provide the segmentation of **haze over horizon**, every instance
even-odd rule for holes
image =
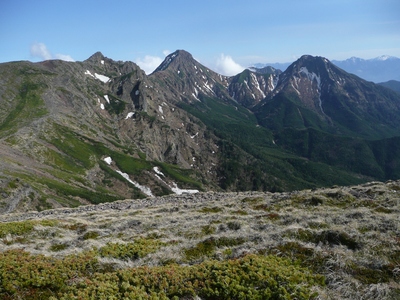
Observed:
[[[81,62],[97,51],[114,60],[134,61],[147,73],[153,71],[168,54],[178,49],[183,49],[191,53],[199,62],[224,75],[232,75],[255,63],[290,63],[305,54],[323,56],[331,60],[342,60],[352,57],[368,59],[386,55],[400,57],[400,2],[393,0],[351,0],[322,1],[311,0],[299,2],[287,0],[268,3],[258,0],[248,0],[245,5],[224,0],[215,2],[205,1],[190,4],[181,0],[165,2],[149,1],[144,2],[123,0],[115,3],[90,0],[84,2],[75,0],[67,2],[44,0],[35,1],[17,0],[1,4],[0,14],[0,36],[2,43],[0,50],[0,62],[23,60],[38,61],[49,59],[60,59]]]

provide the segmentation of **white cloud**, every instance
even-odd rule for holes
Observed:
[[[166,56],[172,53],[171,51],[166,49],[167,50],[163,50],[164,57],[165,56]]]
[[[144,70],[146,74],[149,74],[153,72],[163,61],[166,56],[172,53],[171,51],[166,49],[162,51],[164,57],[162,57],[147,55],[143,58],[139,58],[135,61],[137,65],[139,65],[140,68]]]
[[[242,66],[234,61],[231,56],[227,55],[221,54],[216,63],[216,72],[217,72],[223,75],[230,76],[235,75],[241,72],[246,68]]]
[[[137,66],[138,64],[140,68],[144,70],[146,74],[150,74],[151,73],[161,64],[163,60],[161,57],[147,55],[143,58],[139,58],[136,60]]]
[[[32,45],[30,49],[30,52],[33,57],[37,57],[42,59],[44,60],[48,60],[52,58],[52,56],[48,50],[45,44],[41,43],[36,43]]]
[[[55,54],[54,58],[55,57],[57,59],[58,59],[66,61],[74,61],[74,59],[69,55],[59,54]]]
[[[61,54],[57,54],[53,55],[47,48],[47,46],[43,43],[35,43],[31,45],[30,49],[30,53],[32,57],[34,57],[39,58],[43,60],[58,59],[66,61],[74,61],[74,59],[69,55]]]

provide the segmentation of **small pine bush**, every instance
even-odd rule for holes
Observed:
[[[73,255],[60,259],[30,254],[21,250],[10,250],[0,254],[0,298],[5,299],[144,299],[179,299],[198,296],[203,299],[309,299],[316,296],[311,290],[312,286],[324,285],[324,277],[312,273],[309,269],[299,266],[284,258],[251,254],[237,259],[222,261],[210,260],[197,265],[180,266],[175,264],[157,267],[140,267],[115,271],[102,271],[101,267],[96,258],[95,252],[86,252],[79,255]]]

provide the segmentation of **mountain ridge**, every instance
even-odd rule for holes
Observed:
[[[3,109],[0,116],[0,150],[3,156],[0,189],[0,210],[5,212],[78,205],[193,191],[241,191],[248,190],[281,191],[335,184],[353,184],[374,179],[391,179],[398,174],[395,157],[386,152],[396,150],[396,116],[382,121],[386,127],[369,131],[380,117],[380,113],[388,111],[387,105],[398,98],[388,90],[343,72],[321,57],[304,56],[286,72],[268,69],[261,73],[246,70],[236,76],[228,77],[214,72],[193,59],[191,54],[182,49],[172,53],[152,74],[147,75],[133,62],[114,61],[97,52],[83,62],[44,61],[39,63],[19,62],[0,64],[1,78],[0,98]],[[330,101],[342,102],[343,109],[362,130],[358,132],[351,122],[347,123],[335,116],[334,109],[324,106]],[[337,153],[318,154],[318,149],[324,149],[324,134],[341,144]],[[368,161],[348,154],[355,145],[363,148]],[[393,149],[386,148],[384,138],[392,138]],[[396,113],[398,107],[393,104],[389,116]],[[372,144],[366,140],[373,136],[378,140]],[[356,96],[366,102],[361,104],[354,100]],[[382,104],[377,108],[368,105],[376,102]],[[279,114],[282,110],[290,113],[283,117]],[[340,160],[336,159],[337,154],[345,156]],[[367,122],[358,121],[367,116]]]
[[[399,121],[395,112],[400,109],[397,95],[388,93],[389,98],[375,99],[380,93],[380,86],[357,78],[345,72],[330,62],[325,58],[305,55],[295,62],[284,72],[280,76],[280,80],[276,88],[269,98],[272,99],[278,94],[282,92],[290,98],[299,99],[302,106],[312,111],[318,115],[320,119],[325,119],[328,125],[333,125],[333,133],[340,128],[351,128],[347,122],[352,119],[360,125],[354,124],[357,135],[364,134],[364,137],[373,138],[375,131],[379,131],[378,135],[381,136],[388,133],[386,137],[397,135],[396,127]],[[368,119],[369,126],[361,123],[363,119]],[[339,119],[337,115],[338,113],[347,117]],[[377,126],[371,127],[372,124],[377,124]],[[381,93],[387,93],[383,89]],[[261,106],[269,100],[260,104]],[[368,110],[373,110],[371,114]]]

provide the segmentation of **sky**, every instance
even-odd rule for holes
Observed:
[[[147,73],[151,73],[168,54],[180,49],[190,52],[196,60],[213,70],[225,75],[233,75],[256,63],[292,62],[304,54],[322,56],[332,60],[343,60],[353,56],[368,59],[384,55],[400,57],[400,0],[248,0],[244,1],[222,0],[205,0],[199,1],[167,0],[107,0],[2,0],[0,4],[0,62],[27,60],[35,62],[50,59],[60,59],[74,61],[83,61],[99,50],[110,59],[135,62]]]

